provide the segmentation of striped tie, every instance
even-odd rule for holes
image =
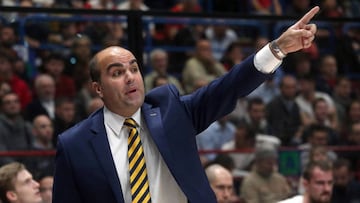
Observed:
[[[130,183],[132,199],[132,203],[144,203],[151,202],[148,179],[147,174],[146,165],[143,148],[141,142],[139,134],[137,128],[137,123],[131,118],[125,119],[124,125],[129,128],[128,147],[129,168],[130,174]]]

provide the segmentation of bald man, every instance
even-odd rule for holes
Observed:
[[[233,195],[234,190],[233,177],[229,170],[218,164],[214,164],[209,166],[205,169],[205,172],[208,178],[210,185],[216,196],[217,202],[220,203],[228,203],[232,202],[234,196]]]

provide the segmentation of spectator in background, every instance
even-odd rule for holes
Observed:
[[[172,46],[182,47],[195,47],[197,42],[201,40],[206,38],[205,35],[205,26],[201,24],[192,24],[194,25],[189,25],[179,30],[176,34],[171,42]],[[170,58],[170,62],[171,66],[169,68],[169,72],[173,74],[179,75],[179,77],[180,77],[186,62],[188,59],[194,56],[194,50],[191,48],[192,49],[187,49],[183,51],[171,53]]]
[[[11,92],[3,95],[0,101],[1,109],[2,114],[0,114],[0,151],[21,150],[27,150],[31,149],[32,145],[31,124],[25,121],[21,113],[21,107],[19,98],[17,94]],[[25,161],[25,157],[24,159],[17,157],[2,157],[0,160],[0,165],[2,164],[11,162],[15,160],[21,161]]]
[[[8,93],[12,91],[10,86],[7,82],[3,81],[0,81],[0,99],[4,94]]]
[[[179,0],[175,5],[170,8],[170,12],[179,13],[197,13],[202,11],[202,7],[201,6],[198,2],[197,0]],[[174,38],[178,32],[180,30],[184,28],[184,24],[169,24],[165,26],[165,32],[166,38],[170,40],[174,39]]]
[[[1,25],[0,28],[0,50],[10,57],[15,58],[19,57],[18,56],[17,52],[14,50],[14,46],[17,40],[17,38],[14,27],[13,27],[10,25]]]
[[[61,54],[53,53],[46,57],[43,63],[43,67],[41,67],[41,72],[46,73],[53,77],[55,82],[55,98],[64,97],[74,98],[76,93],[76,89],[74,79],[69,76],[64,74],[65,64],[65,60],[64,58]]]
[[[235,194],[234,191],[234,184],[233,177],[230,171],[218,164],[214,164],[210,165],[205,168],[205,172],[209,181],[211,187],[215,194],[218,203],[233,203],[238,199]]]
[[[210,41],[203,39],[196,42],[196,50],[195,55],[191,58],[187,60],[182,74],[182,81],[183,81],[186,93],[190,93],[214,80],[214,79],[223,75],[227,72],[226,71],[223,65],[213,57]]]
[[[243,179],[241,186],[241,198],[250,203],[271,203],[279,201],[285,199],[291,195],[291,189],[286,180],[285,177],[276,171],[276,165],[278,156],[277,151],[273,148],[258,148],[255,153],[255,157],[254,168],[252,172]]]
[[[210,42],[214,58],[219,61],[220,61],[223,54],[230,44],[234,42],[238,39],[238,37],[236,33],[231,27],[226,24],[226,22],[216,22],[219,23],[208,27],[205,31],[205,35],[206,37]]]
[[[5,52],[0,51],[0,81],[3,81],[8,83],[11,87],[12,91],[14,91],[19,97],[21,105],[21,109],[23,110],[32,99],[32,93],[27,83],[15,74],[14,75],[12,64],[13,66],[13,58],[5,53]]]
[[[301,183],[305,190],[304,195],[298,195],[283,201],[277,203],[320,203],[318,202],[325,203],[330,203],[331,199],[334,181],[333,175],[332,166],[329,162],[325,161],[320,161],[318,162],[313,162],[308,165],[304,171],[302,177],[302,181]]]
[[[223,55],[220,61],[224,66],[227,71],[231,69],[234,65],[240,63],[244,58],[245,57],[243,52],[242,49],[242,45],[240,41],[234,41],[228,45],[226,49],[223,53]]]
[[[251,13],[262,15],[270,15],[272,14],[277,15],[281,15],[282,13],[282,6],[280,1],[278,0],[252,0],[250,1],[251,3],[252,9]]]
[[[319,98],[314,101],[313,106],[314,116],[315,118],[313,122],[314,123],[328,127],[330,131],[331,135],[331,136],[329,140],[329,144],[334,145],[336,145],[338,141],[339,137],[339,131],[340,131],[338,118],[336,112],[337,111],[330,111],[329,107],[326,101],[322,98]]]
[[[297,145],[302,143],[301,137],[303,128],[300,110],[299,107],[295,101],[295,99],[297,92],[297,79],[290,75],[285,75],[282,79],[280,83],[280,90],[281,94],[270,101],[266,106],[266,118],[268,125],[269,133],[277,137],[281,140],[282,145],[286,146],[291,145]]]
[[[241,152],[231,153],[228,154],[233,161],[234,163],[234,173],[238,173],[242,174],[246,171],[250,171],[251,169],[252,164],[254,160],[254,154],[249,152],[248,150],[255,147],[255,136],[248,126],[244,123],[240,122],[236,124],[236,128],[233,139],[223,144],[221,148],[223,150],[244,150],[246,151]]]
[[[92,49],[91,51],[92,42],[90,38],[88,36],[84,35],[77,35],[74,40],[73,44],[71,48],[71,52],[67,60],[66,68],[63,72],[74,79],[75,85],[77,91],[82,88],[84,83],[88,82],[89,78],[89,69],[88,64],[92,56]]]
[[[55,150],[53,143],[54,130],[52,120],[48,116],[44,115],[39,115],[34,118],[32,125],[33,144],[32,149],[35,150]],[[41,174],[47,173],[52,174],[54,169],[54,156],[40,156],[38,157],[32,157],[32,164],[29,168],[32,173],[37,180]]]
[[[299,92],[295,100],[299,107],[302,116],[303,124],[307,126],[307,125],[311,124],[315,120],[315,116],[313,106],[313,104],[317,98],[322,98],[327,102],[328,106],[330,112],[334,112],[336,113],[334,101],[332,99],[329,94],[315,90],[315,79],[313,75],[307,74],[298,78],[299,86]]]
[[[163,77],[167,79],[168,83],[175,85],[179,91],[181,95],[185,93],[180,82],[178,79],[168,73],[167,68],[168,70],[168,53],[161,49],[156,49],[150,52],[150,61],[153,71],[147,74],[144,78],[145,87],[145,91],[148,92],[155,87],[154,85],[154,81],[157,76],[159,76]]]
[[[220,150],[223,144],[228,142],[234,139],[235,127],[230,121],[229,121],[227,116],[226,116],[214,122],[206,129],[202,132],[196,136],[197,146],[198,146],[198,150]],[[216,156],[216,154],[212,153],[207,153],[202,156],[203,165],[210,161],[214,160]]]
[[[346,119],[342,128],[346,130],[345,132],[347,132],[351,129],[353,124],[360,122],[360,100],[356,99],[352,100],[346,112]]]
[[[333,55],[329,54],[322,56],[318,69],[318,75],[316,79],[316,89],[319,91],[324,92],[330,95],[332,95],[338,76],[338,71],[337,60]]]
[[[254,134],[267,134],[268,130],[268,124],[266,118],[266,108],[265,104],[262,99],[258,97],[255,97],[248,100],[247,108],[247,112],[244,117],[244,118],[239,121],[242,122],[246,123]]]
[[[353,175],[352,169],[350,163],[347,159],[339,159],[334,163],[333,167],[334,181],[333,193],[331,203],[355,203],[360,202],[360,184]]]
[[[39,183],[33,179],[32,174],[28,171],[24,165],[18,162],[14,162],[5,165],[0,168],[0,200],[4,203],[43,203],[39,190]]]
[[[66,130],[71,127],[76,123],[75,110],[75,103],[73,99],[67,98],[58,98],[55,103],[55,111],[54,130],[54,134],[53,145],[56,146],[57,142],[57,138],[59,134],[60,134]]]
[[[346,112],[350,105],[353,99],[353,97],[352,92],[353,94],[351,82],[349,78],[345,76],[341,76],[343,77],[338,77],[336,82],[332,96],[332,97],[334,101],[336,110],[336,114],[337,114],[340,127],[341,135],[343,135],[346,133],[346,129],[344,129],[345,123],[347,120],[347,112]]]
[[[87,83],[84,83],[82,88],[78,91],[74,101],[75,101],[76,107],[76,120],[81,120],[85,118],[89,115],[87,109],[93,99],[98,98],[98,96],[95,91],[91,86],[91,80],[89,79]]]
[[[295,17],[301,16],[307,12],[310,7],[311,1],[309,0],[292,0],[290,4],[288,5],[286,9],[285,14],[292,16],[297,16]]]
[[[45,175],[39,179],[39,183],[40,187],[39,186],[40,191],[40,195],[41,195],[43,202],[41,203],[52,203],[52,197],[53,183],[54,179],[52,175]]]
[[[327,127],[322,125],[316,124],[312,124],[314,125],[311,125],[306,129],[304,131],[303,139],[308,140],[303,144],[299,145],[299,149],[302,150],[301,155],[301,162],[302,168],[305,168],[308,163],[309,163],[310,159],[310,152],[312,148],[321,146],[327,148],[329,144],[329,139],[331,136],[330,131],[332,130]],[[331,161],[335,161],[337,159],[338,155],[333,151],[329,150],[327,154]]]
[[[32,102],[27,105],[25,113],[26,116],[25,116],[28,121],[32,121],[37,115],[43,114],[48,116],[53,120],[55,117],[55,94],[56,90],[54,78],[47,74],[41,74],[37,75],[34,81],[34,90],[35,96],[36,96]]]
[[[89,102],[87,106],[86,113],[87,111],[87,116],[89,116],[94,112],[100,108],[103,107],[104,104],[101,98],[97,97],[93,97],[95,98],[92,98]]]

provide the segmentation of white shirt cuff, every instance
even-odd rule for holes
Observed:
[[[279,67],[282,62],[282,60],[280,60],[274,56],[274,54],[270,51],[269,43],[257,52],[254,58],[254,65],[260,72],[265,73],[272,73]]]

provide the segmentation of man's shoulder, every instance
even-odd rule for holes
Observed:
[[[303,201],[303,197],[302,195],[298,195],[291,198],[287,199],[286,199],[282,201],[278,202],[279,203],[302,203]]]

